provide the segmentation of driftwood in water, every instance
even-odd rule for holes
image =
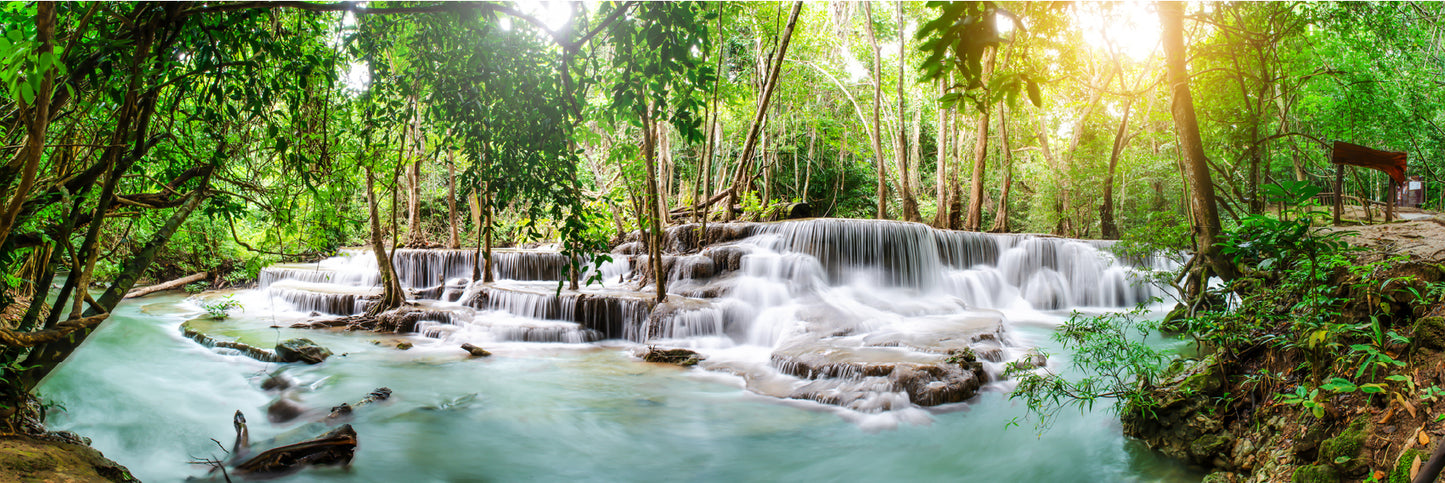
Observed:
[[[253,475],[279,475],[298,470],[306,465],[346,465],[352,460],[357,444],[357,434],[350,425],[346,424],[314,439],[267,450],[235,466],[234,472],[238,474]]]
[[[234,474],[267,477],[279,476],[299,470],[308,465],[348,465],[354,454],[358,440],[357,434],[349,424],[345,424],[318,437],[297,443],[269,449],[249,458],[250,441],[245,417],[241,411],[237,411],[233,420],[237,436],[230,456]],[[389,399],[393,392],[388,388],[381,386],[353,405],[343,403],[333,408],[331,412],[317,424],[329,425],[350,416],[353,409]],[[218,465],[217,469],[225,470]]]
[[[237,410],[233,418],[233,422],[236,432],[236,436],[232,451],[232,460],[238,459],[243,455],[249,452],[249,434],[245,417],[241,411]]]
[[[181,287],[185,285],[206,279],[208,276],[208,272],[199,272],[185,277],[154,285],[134,289],[126,293],[123,298],[127,299],[144,296],[159,291],[169,290]]]

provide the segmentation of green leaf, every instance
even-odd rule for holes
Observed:
[[[1355,392],[1358,388],[1356,385],[1345,379],[1341,378],[1334,378],[1319,387],[1323,389],[1338,393],[1342,393]]]

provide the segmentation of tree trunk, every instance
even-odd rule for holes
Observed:
[[[200,272],[188,276],[166,282],[139,288],[132,289],[123,296],[123,299],[127,299],[141,297],[155,292],[175,289],[186,285],[192,283],[204,280],[209,275],[208,272]]]
[[[1191,202],[1197,254],[1206,265],[1212,268],[1215,274],[1227,282],[1234,279],[1234,268],[1223,256],[1218,245],[1221,231],[1211,174],[1205,156],[1194,110],[1189,84],[1183,30],[1183,4],[1174,2],[1158,2],[1158,9],[1162,27],[1162,37],[1168,65],[1168,79],[1171,86],[1172,110],[1180,143],[1183,165],[1192,193]]]
[[[365,312],[369,316],[374,316],[382,312],[402,306],[405,300],[399,281],[383,241],[378,205],[374,189],[374,177],[371,167],[366,167],[368,204],[370,219],[370,243],[379,267],[380,279],[383,290],[381,297]]]
[[[1127,142],[1126,131],[1133,101],[1133,96],[1126,96],[1123,108],[1123,114],[1118,127],[1113,145],[1104,183],[1103,202],[1100,211],[1101,238],[1106,239],[1118,239],[1119,235],[1114,216],[1113,191],[1114,179],[1119,158]]]
[[[455,157],[455,150],[448,149],[446,155],[446,160],[448,171],[448,181],[447,185],[448,191],[447,205],[448,205],[449,236],[447,248],[452,249],[456,249],[460,248],[460,241],[458,233],[459,220],[456,199],[456,195],[455,184],[456,180]]]
[[[48,68],[35,95],[33,105],[25,105],[23,99],[16,100],[22,114],[28,114],[26,121],[27,134],[25,147],[16,154],[24,159],[20,181],[9,201],[0,214],[0,245],[7,239],[36,179],[40,161],[45,149],[45,136],[50,120],[50,105],[54,76],[54,68]],[[37,7],[36,25],[38,46],[35,55],[53,54],[54,46],[54,33],[56,21],[56,4],[52,2],[38,2]],[[0,188],[7,188],[11,180],[6,180]]]
[[[873,82],[874,86],[873,105],[873,128],[870,139],[874,153],[877,179],[876,192],[877,205],[876,212],[876,218],[881,220],[889,218],[887,210],[888,190],[887,184],[886,165],[881,148],[881,56],[881,50],[877,40],[873,26],[873,16],[870,2],[864,2],[866,15],[865,23],[874,58],[873,67]]]
[[[939,102],[936,139],[937,153],[935,172],[935,199],[936,211],[933,226],[940,228],[945,228],[948,218],[947,195],[946,191],[947,183],[947,164],[950,139],[948,132],[952,130],[950,112],[943,104]],[[938,93],[940,97],[945,93],[945,84],[941,79],[938,84]]]
[[[899,54],[899,66],[897,84],[898,106],[898,131],[896,155],[899,173],[899,185],[902,204],[903,217],[906,221],[917,222],[921,221],[913,191],[909,169],[909,155],[910,151],[908,147],[905,99],[904,91],[905,77],[905,65],[907,61],[905,48],[907,44],[904,33],[903,12],[903,2],[898,2],[897,7]]]
[[[1009,207],[1008,203],[1012,180],[1011,152],[1004,106],[1000,104],[999,109],[1000,136],[1003,158],[1001,169],[1003,173],[1003,180],[1001,184],[1000,195],[993,224],[990,231],[996,233],[1006,233],[1010,231],[1009,220]]]
[[[650,105],[647,112],[642,113],[643,130],[643,156],[646,172],[647,205],[646,214],[642,215],[643,226],[652,234],[647,238],[649,264],[652,270],[656,290],[655,295],[657,303],[664,303],[666,299],[666,280],[662,254],[662,240],[661,219],[665,216],[662,212],[659,203],[657,176],[655,169],[656,132]]]
[[[977,127],[977,138],[974,152],[972,180],[970,186],[970,198],[967,218],[964,229],[971,231],[979,231],[982,223],[983,187],[985,179],[988,138],[989,114],[989,109],[980,109]],[[984,54],[982,80],[986,85],[993,70],[996,53],[996,48],[987,48]]]
[[[728,220],[732,220],[732,206],[736,204],[743,188],[744,179],[748,179],[746,168],[750,162],[757,143],[758,137],[764,123],[772,95],[775,89],[791,38],[793,34],[803,2],[795,2],[788,21],[780,40],[777,58],[770,70],[761,95],[758,108],[748,134],[745,140],[733,181],[732,186],[729,190],[725,210]]]
[[[493,263],[493,239],[494,225],[493,220],[494,210],[492,206],[490,192],[486,196],[483,208],[484,212],[483,236],[484,242],[484,251],[481,258],[483,262],[482,269],[482,281],[485,283],[493,283],[495,277]]]
[[[421,192],[420,188],[421,178],[420,165],[423,159],[422,155],[425,151],[425,137],[421,134],[419,125],[420,119],[420,114],[416,112],[416,99],[413,97],[413,124],[403,129],[413,137],[412,146],[412,155],[407,166],[406,178],[407,182],[407,246],[418,246],[424,244],[426,239],[424,231],[421,226],[420,205]],[[409,161],[403,157],[402,162]],[[405,153],[405,146],[401,152]]]

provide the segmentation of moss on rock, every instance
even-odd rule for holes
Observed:
[[[1291,482],[1296,483],[1335,483],[1343,481],[1337,470],[1332,466],[1320,464],[1321,465],[1310,465],[1298,467],[1291,478]]]
[[[131,482],[136,481],[125,467],[104,458],[100,452],[87,446],[25,436],[8,436],[0,439],[0,481],[54,481],[77,482]]]
[[[1321,444],[1320,453],[1322,462],[1331,462],[1340,457],[1348,457],[1352,458],[1358,455],[1363,446],[1369,427],[1369,422],[1366,418],[1362,417],[1351,422],[1346,429],[1334,437],[1327,439]]]
[[[1425,317],[1418,319],[1414,326],[1414,342],[1416,347],[1437,350],[1445,349],[1445,318],[1439,317]]]
[[[1206,434],[1197,438],[1191,443],[1190,448],[1191,453],[1199,460],[1207,460],[1214,456],[1221,456],[1228,442],[1226,438],[1215,434]]]
[[[1328,465],[1336,465],[1344,474],[1349,475],[1357,474],[1363,471],[1367,462],[1358,457],[1363,447],[1370,428],[1369,420],[1365,417],[1360,417],[1350,423],[1346,429],[1337,435],[1322,442],[1320,446],[1319,462]]]

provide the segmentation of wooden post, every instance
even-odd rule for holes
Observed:
[[[1334,192],[1334,203],[1333,224],[1336,226],[1342,226],[1341,220],[1343,203],[1343,188],[1344,164],[1336,164],[1336,175],[1333,188]]]
[[[1385,222],[1388,223],[1394,220],[1397,186],[1398,184],[1393,177],[1389,177],[1389,187],[1387,195],[1385,196],[1386,205]]]

